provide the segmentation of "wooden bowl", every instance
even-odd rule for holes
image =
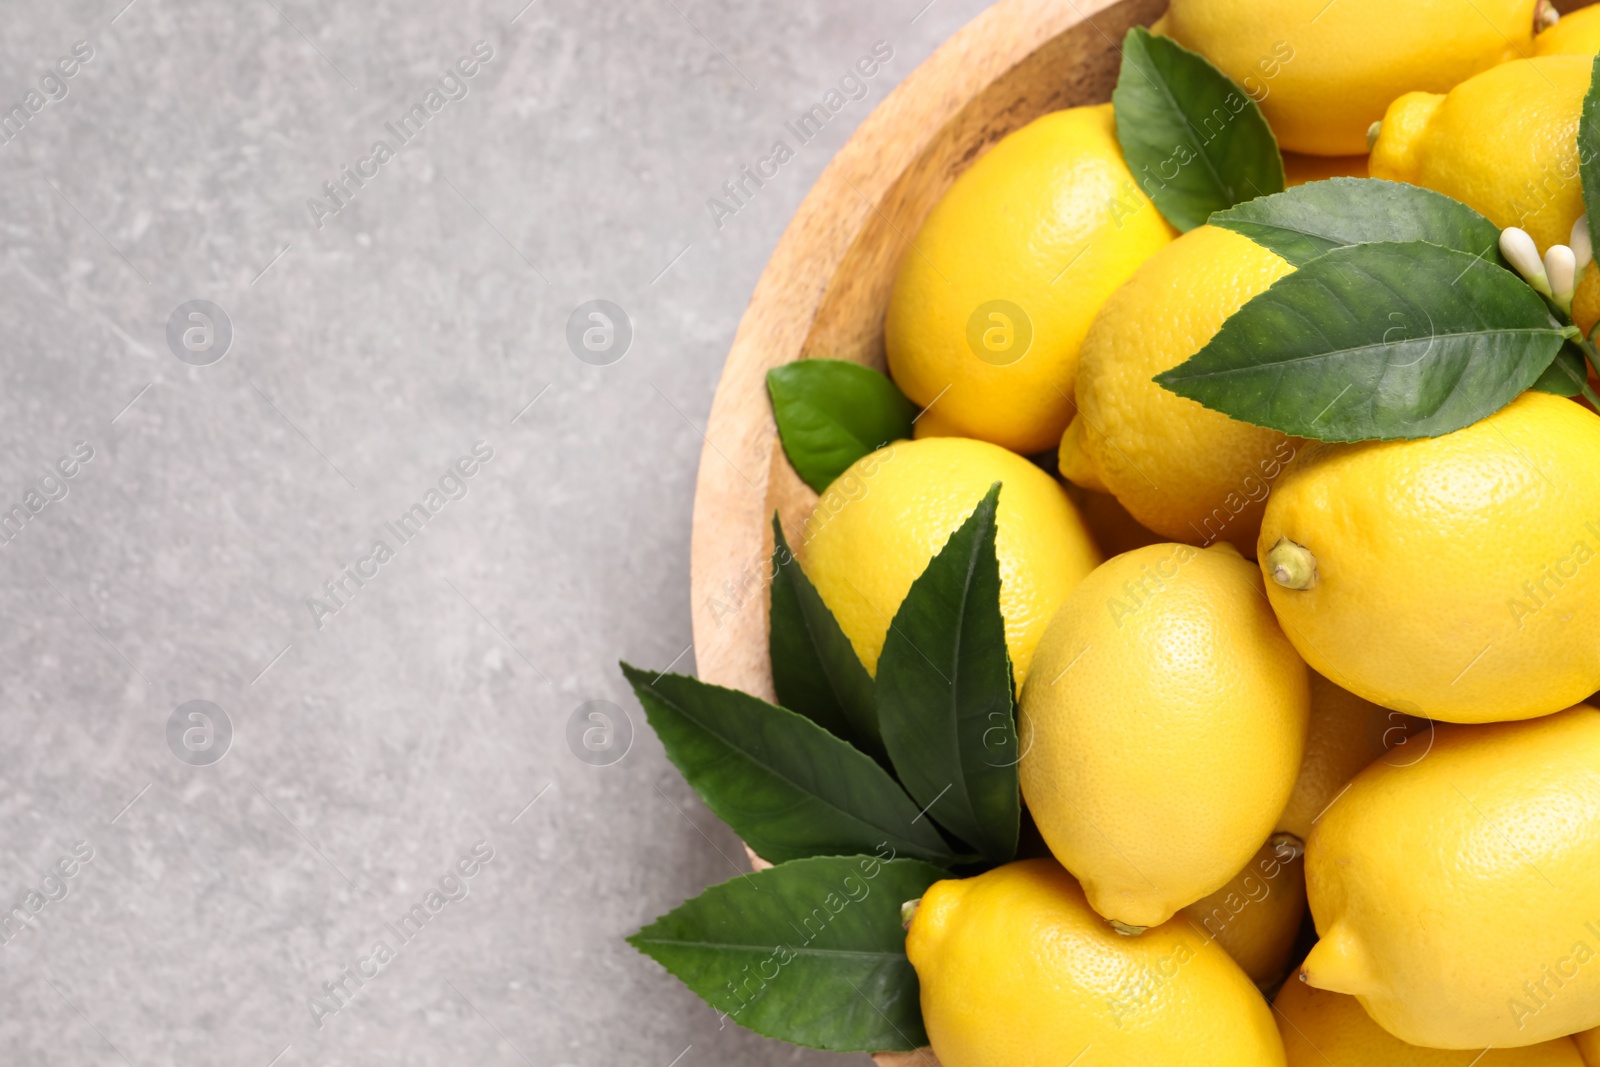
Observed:
[[[761,276],[727,359],[711,410],[698,473],[691,548],[691,588],[694,648],[700,678],[770,699],[774,697],[767,643],[770,517],[780,511],[786,529],[796,532],[818,498],[796,475],[780,447],[764,381],[769,368],[816,355],[884,368],[883,326],[895,274],[927,214],[959,174],[1003,137],[1048,111],[1109,101],[1119,68],[1121,40],[1129,27],[1153,23],[1169,0],[1000,0],[938,49],[878,106],[839,152],[802,203]],[[929,1067],[933,1059],[925,1054],[878,1055],[879,1064]],[[1588,0],[1557,0],[1561,11],[1571,11]]]

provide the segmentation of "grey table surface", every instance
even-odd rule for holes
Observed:
[[[333,0],[9,0],[0,7],[0,322],[0,599],[0,818],[0,1061],[9,1064],[370,1064],[707,1065],[828,1060],[738,1030],[621,940],[642,923],[743,867],[738,845],[667,764],[615,662],[689,669],[688,548],[694,477],[714,385],[746,300],[784,225],[833,152],[892,86],[985,5],[975,0],[769,1]],[[812,106],[881,40],[894,55],[809,145],[790,140],[784,124]],[[736,202],[721,189],[784,139],[796,152],[774,179]],[[620,706],[611,749],[582,743],[592,699]]]

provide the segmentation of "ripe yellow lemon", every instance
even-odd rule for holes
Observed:
[[[1590,84],[1590,58],[1560,55],[1511,61],[1465,81],[1445,95],[1412,91],[1394,101],[1385,115],[1370,160],[1371,175],[1427,187],[1467,203],[1502,228],[1516,226],[1528,230],[1541,250],[1568,242],[1572,225],[1584,211],[1578,165],[1577,131],[1584,97]]]
[[[1115,497],[1106,492],[1086,489],[1067,482],[1067,491],[1082,516],[1096,544],[1107,558],[1133,549],[1164,542],[1166,539],[1139,524]]]
[[[1295,451],[1295,444],[1279,432],[1245,424],[1166,390],[1151,379],[1196,354],[1237,309],[1293,269],[1286,261],[1239,234],[1203,225],[1153,255],[1104,305],[1084,340],[1077,387],[1078,414],[1061,440],[1061,473],[1080,487],[1110,491],[1141,524],[1168,538],[1200,545],[1224,538],[1251,553],[1270,484]]]
[[[1052,860],[1017,861],[967,880],[936,882],[921,899],[910,925],[905,948],[920,981],[922,1013],[933,1049],[943,1067],[1062,1067],[1080,1056],[1082,1064],[1183,1064],[1187,1067],[1283,1067],[1283,1051],[1267,1005],[1246,976],[1223,951],[1180,920],[1130,938],[1113,932],[1089,907],[1078,884]]]
[[[1229,882],[1266,841],[1290,794],[1304,749],[1309,699],[1306,669],[1283,635],[1262,594],[1260,571],[1226,544],[1203,550],[1181,544],[1159,544],[1122,554],[1098,568],[1072,591],[1042,638],[1020,704],[1020,787],[1051,854],[1079,879],[1095,911],[1128,927],[1153,927]]]
[[[1443,92],[1476,73],[1532,51],[1537,0],[1337,0],[1174,0],[1159,27],[1180,43],[1206,56],[1258,100],[1284,149],[1318,155],[1345,155],[1365,152],[1367,127],[1382,117],[1386,106],[1407,90]]]
[[[1305,752],[1290,799],[1277,823],[1277,829],[1297,837],[1303,844],[1317,818],[1360,771],[1392,748],[1398,748],[1393,761],[1413,761],[1425,753],[1430,737],[1417,719],[1359,698],[1313,671],[1310,675],[1310,720]]]
[[[1301,969],[1311,986],[1356,996],[1380,1026],[1404,1041],[1440,1049],[1520,1048],[1600,1025],[1600,811],[1600,711],[1584,705],[1540,719],[1475,726],[1440,725],[1427,758],[1403,768],[1375,762],[1318,823],[1306,848],[1309,902],[1320,937]]]
[[[1069,418],[1080,343],[1097,309],[1141,262],[1176,235],[1135,183],[1116,140],[1112,107],[1108,104],[1049,113],[1005,138],[958,179],[927,218],[904,255],[887,314],[885,338],[889,368],[899,387],[918,405],[935,405],[941,423],[962,435],[990,441],[1027,455],[1045,451],[1055,445]]]
[[[1600,1028],[1573,1035],[1573,1039],[1583,1057],[1586,1067],[1600,1067]]]
[[[1184,909],[1180,916],[1222,947],[1258,986],[1268,987],[1285,976],[1306,909],[1303,855],[1297,843],[1281,838],[1269,841],[1227,885]]]
[[[807,521],[804,542],[797,548],[807,573],[870,673],[875,671],[889,625],[911,585],[950,536],[968,518],[993,483],[1000,482],[996,542],[1007,643],[1018,684],[1026,678],[1035,647],[1045,627],[1069,591],[1099,563],[1099,554],[1079,515],[1057,481],[1024,458],[992,444],[959,438],[931,438],[889,445],[852,465],[827,489]]]
[[[921,412],[915,419],[913,425],[913,438],[918,440],[928,437],[971,437],[958,426],[946,420],[939,406],[935,404]]]
[[[1283,158],[1286,174],[1287,185],[1291,187],[1338,177],[1369,178],[1369,160],[1366,154],[1347,156],[1316,156],[1297,153],[1284,153]]]
[[[1538,34],[1534,41],[1534,50],[1537,55],[1581,55],[1592,56],[1600,51],[1600,7],[1590,5],[1562,17],[1556,25]]]
[[[1600,268],[1592,261],[1584,270],[1574,294],[1572,313],[1574,324],[1587,336],[1593,332],[1595,326],[1600,320]]]
[[[1485,420],[1442,437],[1424,440],[1307,446],[1276,487],[1268,503],[1259,548],[1272,604],[1290,639],[1311,667],[1367,700],[1420,716],[1454,722],[1484,722],[1528,718],[1560,710],[1600,690],[1600,480],[1594,476],[1594,457],[1600,454],[1600,416],[1567,399],[1530,391]]]
[[[1573,1038],[1563,1037],[1523,1048],[1461,1051],[1424,1048],[1407,1044],[1380,1028],[1353,997],[1314,989],[1301,981],[1286,981],[1274,1001],[1275,1016],[1282,1036],[1289,1067],[1517,1067],[1586,1067]]]

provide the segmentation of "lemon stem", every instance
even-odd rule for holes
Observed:
[[[1535,33],[1552,28],[1559,22],[1561,15],[1559,11],[1550,0],[1541,0],[1536,13],[1535,28]]]
[[[1367,132],[1367,141],[1369,153],[1373,150],[1381,135],[1383,122],[1380,120],[1371,124]]]
[[[1128,925],[1116,920],[1107,920],[1116,933],[1130,937],[1142,935],[1149,927]]]
[[[1307,548],[1283,537],[1268,553],[1265,560],[1268,572],[1276,583],[1286,588],[1296,590],[1308,590],[1315,584],[1317,579],[1317,562],[1315,557]]]
[[[903,902],[900,909],[900,914],[903,928],[909,931],[917,911],[921,903],[921,897],[910,901]]]

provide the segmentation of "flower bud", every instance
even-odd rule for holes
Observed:
[[[1533,239],[1526,231],[1514,226],[1502,231],[1499,243],[1501,253],[1517,272],[1537,291],[1543,295],[1550,296],[1552,292],[1548,276]]]
[[[1585,214],[1578,219],[1573,228],[1569,240],[1569,245],[1574,252],[1576,264],[1575,269],[1580,276],[1593,259],[1593,250],[1587,215]]]
[[[1555,245],[1548,250],[1544,259],[1544,266],[1550,285],[1552,299],[1564,310],[1570,312],[1576,283],[1576,258],[1573,250],[1565,245]]]

